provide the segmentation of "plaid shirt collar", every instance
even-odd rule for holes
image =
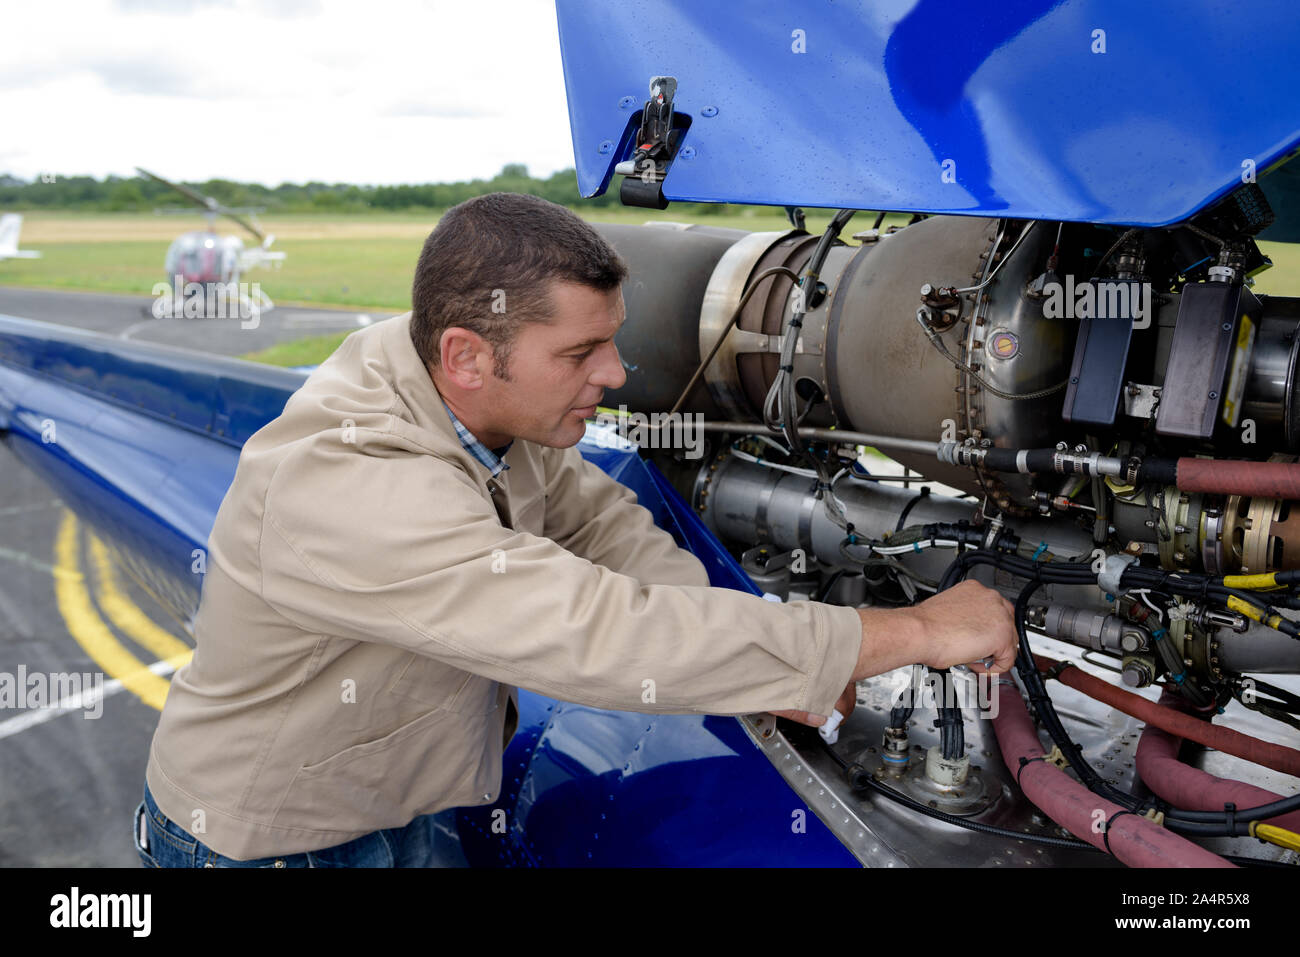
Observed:
[[[495,478],[501,472],[510,468],[502,459],[513,443],[509,442],[499,450],[490,449],[473,435],[468,428],[461,423],[444,401],[443,403],[452,424],[462,445],[472,456],[489,470],[491,477]]]

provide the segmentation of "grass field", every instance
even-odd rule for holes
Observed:
[[[288,254],[282,267],[250,271],[243,278],[258,282],[275,303],[343,306],[379,311],[408,309],[411,278],[424,240],[436,224],[436,215],[390,215],[328,217],[309,215],[262,218],[262,227],[277,238],[273,247]],[[42,259],[0,261],[0,284],[149,295],[155,283],[166,281],[162,268],[168,244],[180,233],[202,227],[202,217],[114,214],[32,213],[24,214],[21,248],[41,250]],[[706,222],[713,225],[752,230],[786,229],[785,215],[778,209],[769,214],[753,214],[752,210],[691,218],[665,211],[617,209],[588,216],[591,221],[637,223],[655,220]],[[809,228],[823,229],[830,215],[812,215]],[[237,227],[220,225],[218,233],[237,232]]]
[[[423,241],[438,221],[435,213],[362,215],[303,215],[262,218],[263,228],[277,237],[273,247],[288,254],[282,268],[251,270],[244,279],[257,282],[277,304],[350,307],[365,311],[398,311],[408,309],[411,278]],[[56,212],[25,212],[21,248],[41,250],[41,260],[0,260],[0,283],[21,286],[150,295],[155,284],[164,281],[163,262],[167,246],[179,233],[203,227],[201,216],[138,214],[87,214]],[[722,208],[716,215],[618,208],[583,212],[588,221],[635,224],[653,221],[695,222],[754,231],[786,229],[788,224],[781,209]],[[1257,277],[1256,292],[1300,297],[1300,244],[1260,243],[1276,265]],[[284,365],[312,364],[327,355],[342,338],[340,334],[275,347],[249,357]],[[815,210],[808,214],[809,231],[821,231],[831,213]],[[860,214],[849,228],[867,228],[866,214]],[[238,231],[231,223],[217,227],[222,234]],[[906,222],[906,215],[888,217],[886,224]]]

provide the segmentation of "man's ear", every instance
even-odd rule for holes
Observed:
[[[443,374],[449,382],[462,389],[471,390],[481,388],[492,361],[492,350],[489,343],[473,331],[460,327],[449,327],[442,332],[440,339],[440,361]]]

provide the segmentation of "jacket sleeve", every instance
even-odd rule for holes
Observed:
[[[680,548],[669,533],[655,525],[650,512],[639,504],[633,491],[608,476],[604,471],[584,459],[577,448],[546,450],[543,457],[546,464],[546,505],[545,536],[577,555],[648,584],[708,585],[709,580],[704,565],[688,551]]]
[[[698,585],[646,584],[571,552],[550,539],[506,529],[469,474],[429,454],[389,454],[384,457],[312,446],[286,456],[268,486],[258,549],[262,596],[274,610],[301,628],[321,634],[396,645],[464,670],[565,700],[597,707],[643,712],[737,714],[794,708],[827,715],[850,678],[860,649],[861,625],[855,610],[813,602],[771,603],[741,592]]]

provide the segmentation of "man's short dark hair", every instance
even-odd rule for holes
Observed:
[[[507,380],[511,344],[523,322],[551,320],[554,312],[548,289],[555,280],[574,282],[604,292],[617,288],[627,276],[627,267],[612,248],[593,228],[568,209],[535,196],[500,192],[475,197],[449,209],[425,242],[416,268],[412,293],[411,339],[425,365],[439,366],[441,333],[448,327],[459,326],[477,333],[493,346],[494,374]]]

